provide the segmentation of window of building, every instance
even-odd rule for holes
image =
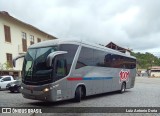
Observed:
[[[22,43],[23,51],[27,52],[25,51],[27,51],[27,34],[24,32],[22,32]]]
[[[27,39],[27,36],[25,32],[22,32],[22,39]]]
[[[7,62],[9,66],[9,67],[13,67],[12,64],[12,54],[8,53],[6,53]]]
[[[41,42],[41,39],[39,38],[37,38],[37,42]]]
[[[30,45],[34,44],[34,36],[32,35],[30,35]]]
[[[4,26],[5,39],[6,42],[11,42],[11,38],[10,27],[5,25]]]

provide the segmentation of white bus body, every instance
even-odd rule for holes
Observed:
[[[29,47],[27,54],[24,56],[24,60],[22,74],[22,85],[21,90],[22,94],[25,98],[38,100],[49,101],[56,101],[70,99],[75,98],[75,100],[79,102],[81,98],[86,96],[108,92],[115,91],[119,91],[123,92],[127,89],[134,87],[136,72],[136,61],[135,57],[127,55],[123,53],[102,46],[81,41],[63,41],[51,40],[49,41],[41,42],[33,45]]]

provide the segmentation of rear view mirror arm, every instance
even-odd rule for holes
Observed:
[[[54,57],[61,54],[65,54],[69,52],[66,51],[58,51],[50,53],[47,57],[47,67],[51,67],[52,65],[52,61]]]
[[[16,61],[17,59],[25,57],[25,54],[18,56],[13,59],[12,61],[14,68],[16,65]]]

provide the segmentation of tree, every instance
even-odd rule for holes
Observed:
[[[156,66],[154,65],[159,66],[160,66],[160,58],[157,57],[152,54],[147,52],[145,54],[143,53],[139,53],[141,52],[136,53],[132,52],[131,55],[136,57],[137,59],[138,64],[137,65],[138,68],[147,69],[152,66]]]
[[[12,68],[12,67],[9,62],[4,62],[6,63],[0,63],[0,70],[5,70],[3,69],[8,70],[11,68]]]

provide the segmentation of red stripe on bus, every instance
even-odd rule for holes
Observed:
[[[70,77],[68,78],[67,79],[67,80],[72,81],[83,80],[83,78],[81,77]]]

